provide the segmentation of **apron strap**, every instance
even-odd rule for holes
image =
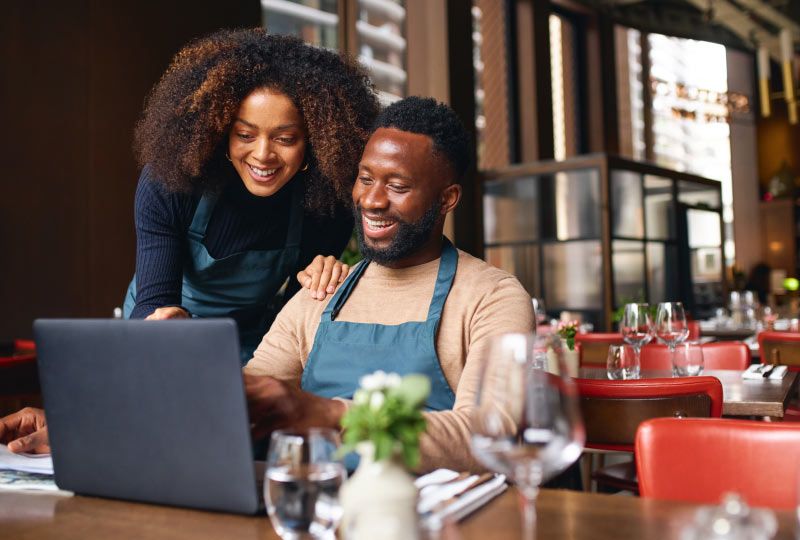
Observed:
[[[201,198],[196,209],[188,231],[189,238],[198,242],[202,242],[205,236],[206,230],[217,201],[216,197],[205,193]]]
[[[443,237],[443,249],[433,296],[429,308],[427,321],[437,321],[441,318],[441,314],[447,297],[451,288],[457,267],[458,255],[457,251],[447,237]]]
[[[342,285],[338,289],[334,296],[328,304],[322,314],[322,320],[328,320],[333,321],[338,315],[367,266],[369,265],[370,261],[366,259],[360,262],[347,277]]]

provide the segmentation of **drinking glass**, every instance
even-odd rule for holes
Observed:
[[[538,326],[547,322],[547,315],[545,310],[545,306],[544,302],[542,298],[532,298],[532,303],[534,310],[536,322]]]
[[[535,529],[535,502],[541,483],[561,472],[579,457],[583,447],[585,435],[579,411],[576,386],[566,371],[560,339],[552,335],[506,334],[492,338],[484,351],[483,372],[477,398],[477,409],[473,418],[472,453],[489,469],[504,474],[515,483],[525,502],[523,514],[524,538],[533,539]],[[542,369],[542,354],[549,357],[548,370]]]
[[[652,338],[653,328],[653,323],[649,305],[645,303],[630,303],[625,305],[622,320],[620,325],[621,329],[621,333],[624,341],[633,347],[637,360],[637,367],[640,363],[637,359],[640,358],[641,347],[650,342]]]
[[[655,334],[658,341],[668,346],[670,352],[673,369],[673,374],[675,371],[675,356],[676,346],[685,341],[689,334],[689,330],[683,306],[680,302],[659,302],[655,325]]]
[[[673,355],[673,376],[681,377],[690,376],[696,376],[702,374],[704,367],[704,359],[701,344],[696,342],[685,342],[677,345]]]
[[[342,513],[338,498],[339,489],[346,477],[345,467],[336,453],[340,443],[338,432],[330,429],[313,428],[305,431],[278,430],[272,433],[266,467],[264,491],[268,514],[275,530],[282,539],[289,540],[305,538],[332,539]]]
[[[617,380],[640,379],[640,355],[632,345],[610,345],[607,357],[607,375],[610,380]]]

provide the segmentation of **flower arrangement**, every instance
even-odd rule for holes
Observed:
[[[360,442],[371,442],[374,447],[374,457],[376,461],[389,459],[398,452],[407,467],[412,468],[419,462],[419,437],[427,426],[421,410],[430,392],[430,382],[426,376],[415,374],[407,375],[402,377],[395,373],[377,372],[360,378],[360,389],[355,392],[352,405],[342,418],[341,424],[344,429],[342,452],[352,452]]]
[[[579,324],[577,320],[565,322],[563,321],[558,323],[557,329],[557,333],[566,343],[569,350],[573,352],[575,345],[575,336],[577,332]]]

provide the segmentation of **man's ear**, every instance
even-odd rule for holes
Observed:
[[[453,210],[458,204],[460,200],[462,192],[462,187],[458,184],[451,184],[444,189],[441,194],[442,208],[441,212],[445,215]]]

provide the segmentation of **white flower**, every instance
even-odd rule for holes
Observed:
[[[392,388],[396,387],[400,385],[402,380],[401,376],[396,373],[389,373],[386,377],[385,387]]]
[[[353,397],[354,403],[357,405],[363,405],[367,403],[369,399],[369,393],[363,390],[357,390]]]
[[[374,390],[378,390],[384,388],[386,384],[386,374],[383,370],[379,370],[371,374],[363,376],[360,381],[360,384],[363,389],[371,391]]]
[[[385,398],[382,392],[376,391],[371,394],[370,399],[370,407],[372,410],[376,410],[380,409],[384,402]]]

